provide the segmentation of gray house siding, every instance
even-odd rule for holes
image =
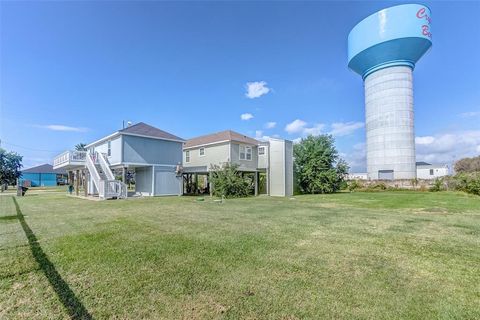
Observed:
[[[154,194],[155,196],[168,195],[181,195],[183,190],[182,189],[182,177],[180,176],[177,177],[174,167],[164,166],[154,166],[155,172],[155,179]]]
[[[285,141],[285,196],[289,196],[293,195],[293,142],[289,141]]]
[[[240,151],[239,153],[240,144],[232,142],[231,145],[231,162],[240,165],[239,169],[245,171],[254,171],[257,169],[258,163],[258,148],[257,146],[247,145],[245,146],[251,146],[252,148],[252,160],[240,160]]]
[[[146,164],[157,164],[176,165],[182,162],[182,143],[180,142],[161,140],[135,136],[123,135],[123,163]]]
[[[101,143],[97,145],[90,147],[91,150],[101,153],[106,154],[108,154],[108,141],[110,141],[110,144],[111,154],[108,158],[109,163],[112,165],[120,163],[122,160],[122,152],[121,148],[122,140],[122,136],[119,136],[112,139],[104,141]]]
[[[152,176],[153,178],[152,169],[153,167],[149,166],[147,167],[140,167],[135,169],[135,191],[143,195],[152,195]]]

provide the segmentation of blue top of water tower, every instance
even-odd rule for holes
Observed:
[[[414,68],[415,64],[432,45],[431,20],[431,16],[430,9],[426,6],[418,4],[405,4],[387,8],[377,12],[369,16],[360,22],[353,28],[348,37],[348,67],[359,74],[364,78],[374,71],[391,66],[405,65]]]

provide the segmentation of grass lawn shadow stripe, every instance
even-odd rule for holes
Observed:
[[[18,218],[17,215],[11,215],[9,216],[1,216],[0,218],[0,222],[4,221],[8,221],[15,220]]]
[[[80,319],[85,320],[93,318],[88,311],[68,285],[59,274],[54,265],[48,258],[41,247],[35,235],[25,220],[21,210],[14,196],[12,198],[16,209],[17,217],[26,235],[32,253],[41,270],[43,271],[49,282],[67,311],[71,319]]]

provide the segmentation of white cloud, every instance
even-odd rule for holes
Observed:
[[[277,123],[275,122],[268,122],[265,124],[265,128],[268,129],[270,129],[275,128]]]
[[[243,113],[245,114],[241,114],[240,118],[242,119],[240,120],[244,120],[247,121],[255,117],[250,113]]]
[[[320,123],[315,124],[311,126],[307,126],[309,124],[302,120],[298,119],[297,119],[292,122],[286,125],[285,130],[286,131],[290,134],[299,133],[303,137],[307,136],[312,135],[316,136],[322,134],[323,130],[325,127],[325,125]]]
[[[247,82],[245,87],[247,91],[245,94],[248,98],[252,99],[257,98],[263,95],[268,94],[271,90],[271,89],[267,87],[267,82],[263,81],[259,81],[257,82]]]
[[[426,136],[422,137],[416,137],[415,139],[415,143],[418,145],[428,145],[434,142],[435,140],[435,138],[431,136]]]
[[[471,112],[466,112],[459,114],[461,117],[473,117],[480,116],[480,111],[473,111]]]
[[[73,132],[84,132],[88,131],[88,128],[80,127],[75,127],[63,125],[53,124],[49,125],[36,125],[35,127],[46,129],[54,131]]]
[[[365,172],[366,168],[366,144],[364,143],[358,143],[353,146],[353,150],[349,152],[345,153],[341,153],[341,157],[349,164],[350,168],[349,172]]]
[[[348,122],[344,123],[342,122],[338,122],[336,123],[332,123],[331,127],[332,129],[330,133],[331,134],[338,137],[352,134],[353,132],[359,129],[364,127],[364,123],[362,122]]]
[[[303,133],[305,136],[312,135],[317,136],[321,134],[322,133],[325,126],[324,124],[316,124],[312,127],[306,127],[303,129]]]
[[[441,134],[438,134],[433,136],[415,137],[416,147],[417,161],[423,161],[431,163],[450,163],[465,157],[477,156],[480,151],[480,130],[474,130],[472,131],[465,131]]]
[[[294,144],[300,143],[302,139],[303,138],[299,137],[297,138],[296,138],[292,140]]]
[[[255,133],[255,139],[262,141],[268,141],[270,138],[271,137],[267,135],[263,135],[263,131],[261,130],[256,130]]]
[[[294,133],[302,132],[307,124],[305,121],[298,119],[297,119],[292,122],[286,125],[285,130],[286,131],[291,134]]]

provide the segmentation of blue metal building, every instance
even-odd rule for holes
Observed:
[[[29,187],[50,186],[55,186],[66,183],[67,175],[66,171],[60,169],[54,170],[52,165],[48,164],[44,164],[42,165],[27,169],[22,171],[22,175],[19,180],[20,185]]]

